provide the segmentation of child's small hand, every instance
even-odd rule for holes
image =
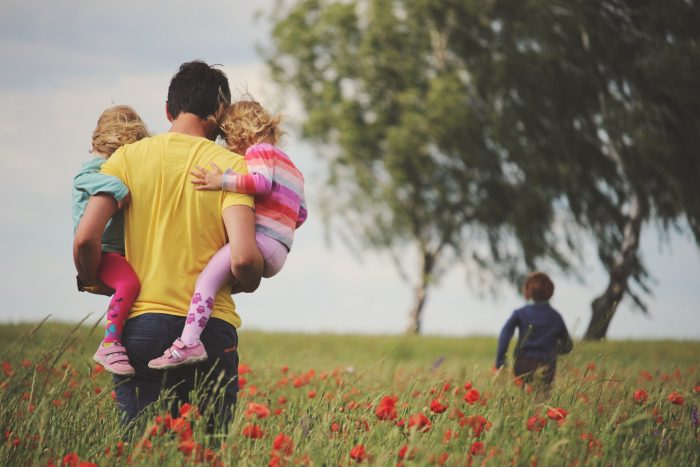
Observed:
[[[216,164],[212,163],[212,168],[211,172],[198,165],[189,173],[196,178],[190,181],[197,186],[195,190],[205,190],[212,191],[221,190],[222,186],[222,176],[223,174],[221,170]]]
[[[131,200],[131,198],[130,193],[126,193],[128,194],[121,200],[117,202],[117,208],[120,210],[130,204]]]

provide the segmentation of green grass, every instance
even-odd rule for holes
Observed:
[[[117,448],[124,434],[111,393],[111,380],[105,373],[96,371],[90,359],[99,341],[102,328],[53,323],[0,326],[3,367],[0,377],[0,419],[5,439],[0,449],[0,465],[39,465],[71,463],[71,458],[103,465],[179,465],[183,464],[264,465],[279,460],[282,465],[353,465],[350,451],[359,444],[365,448],[364,462],[379,465],[466,465],[472,464],[503,465],[700,465],[697,417],[698,394],[700,342],[657,341],[578,343],[571,355],[561,358],[554,387],[550,394],[517,386],[507,371],[492,373],[496,339],[484,337],[386,336],[271,334],[242,330],[239,334],[240,361],[248,367],[235,418],[226,436],[206,437],[201,424],[191,417],[192,439],[163,429],[162,422],[152,434],[155,417],[163,414],[159,405],[143,415],[135,438]],[[374,412],[384,396],[396,396],[396,419],[380,420]],[[282,433],[292,438],[293,452],[273,452],[273,440]],[[251,402],[265,405],[272,414],[259,419],[245,415]],[[548,420],[542,431],[527,431],[527,419],[535,414]],[[563,408],[569,413],[561,424],[546,418],[548,408]],[[471,406],[464,398],[467,381],[480,392],[480,400]],[[407,427],[421,413],[432,425],[426,432]],[[261,439],[251,439],[242,433],[254,424],[264,433]],[[637,388],[648,392],[648,400],[640,405],[631,398]],[[448,407],[444,413],[433,413],[429,406],[435,398]],[[685,397],[683,405],[673,405],[667,398],[673,390]],[[415,454],[412,459],[399,459],[398,454],[403,445]],[[485,418],[484,431],[473,431],[478,416]],[[475,442],[483,443],[483,452],[469,453]]]

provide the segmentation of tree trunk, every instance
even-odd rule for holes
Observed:
[[[419,334],[421,330],[422,320],[422,313],[427,299],[427,295],[431,273],[435,262],[434,254],[424,252],[421,258],[420,277],[418,283],[414,288],[414,302],[409,315],[409,324],[406,330],[406,334]]]
[[[406,333],[413,334],[420,334],[422,322],[422,313],[427,297],[427,289],[428,287],[426,279],[422,280],[420,285],[415,288],[414,301],[409,317],[409,324],[406,330]]]
[[[639,242],[642,222],[644,215],[637,195],[632,196],[630,210],[625,226],[622,244],[619,255],[610,271],[610,277],[608,285],[603,294],[594,299],[591,305],[592,309],[592,317],[584,338],[588,340],[601,340],[605,338],[610,324],[618,306],[627,291],[629,279],[634,272],[637,263],[636,258]]]

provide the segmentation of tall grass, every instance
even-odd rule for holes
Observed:
[[[549,392],[517,384],[507,371],[492,372],[496,341],[485,337],[462,338],[382,336],[274,334],[240,331],[241,386],[237,411],[227,433],[206,434],[203,421],[209,414],[196,415],[206,390],[192,396],[192,408],[171,416],[166,415],[167,400],[155,404],[130,427],[122,427],[112,393],[111,379],[89,360],[101,337],[95,327],[42,323],[35,325],[0,326],[3,367],[0,377],[0,416],[5,441],[0,447],[0,465],[78,465],[83,462],[105,465],[170,465],[193,464],[238,465],[348,465],[360,461],[377,465],[507,465],[700,465],[697,410],[699,342],[623,342],[579,343],[572,354],[560,360],[554,387]],[[465,400],[468,387],[479,391],[479,398],[471,404]],[[684,399],[682,404],[673,404],[668,397],[674,391]],[[646,390],[646,400],[634,401],[637,390]],[[391,408],[380,419],[377,407]]]

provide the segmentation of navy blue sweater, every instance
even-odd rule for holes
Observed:
[[[515,351],[516,358],[522,355],[548,363],[555,361],[558,353],[567,353],[571,351],[573,345],[562,317],[548,302],[537,302],[515,310],[502,329],[499,338],[496,362],[496,367],[499,368],[504,365],[507,349],[516,327],[518,328],[518,341]]]

